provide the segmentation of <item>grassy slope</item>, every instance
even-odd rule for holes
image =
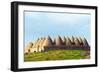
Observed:
[[[30,61],[41,61],[54,60],[65,60],[78,59],[86,59],[87,57],[85,54],[88,52],[84,50],[51,50],[53,51],[43,52],[39,52],[35,53],[27,54],[24,55],[24,60],[25,62]]]

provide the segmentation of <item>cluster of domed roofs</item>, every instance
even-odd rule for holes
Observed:
[[[25,49],[25,53],[32,52],[30,53],[35,52],[41,52],[47,50],[63,49],[76,49],[74,48],[78,49],[82,48],[83,49],[90,49],[90,47],[86,39],[84,37],[83,39],[80,37],[74,37],[72,36],[71,38],[67,37],[63,37],[63,39],[59,36],[53,39],[52,40],[50,36],[42,38],[40,38],[36,39],[38,40],[34,42],[30,42]]]

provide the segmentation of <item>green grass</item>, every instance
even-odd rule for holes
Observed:
[[[24,60],[25,62],[34,61],[42,61],[55,60],[70,60],[77,59],[75,60],[84,59],[90,58],[88,57],[90,56],[85,54],[88,52],[90,51],[82,50],[50,50],[52,51],[44,52],[37,52],[28,54],[24,54]]]

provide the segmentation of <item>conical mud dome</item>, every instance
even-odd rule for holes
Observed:
[[[28,45],[29,49],[30,48],[34,45],[33,44],[31,41]]]
[[[64,36],[63,41],[63,45],[66,45],[66,38]]]
[[[55,47],[56,41],[56,39],[54,38],[53,42],[52,42]]]
[[[31,52],[30,51],[31,47],[32,49],[33,43],[31,41],[27,46],[24,51],[25,51],[25,53]]]
[[[71,41],[72,45],[75,45],[75,39],[72,35]]]
[[[84,37],[83,42],[84,47],[85,46],[89,46],[89,45],[86,39]]]
[[[39,44],[40,46],[41,48],[45,40],[45,38],[42,38]]]
[[[32,47],[33,48],[35,48],[40,40],[38,37],[37,41],[35,41]]]
[[[52,41],[50,37],[48,36],[44,41],[43,46],[52,46]]]
[[[80,46],[80,42],[78,38],[76,36],[75,40],[75,44],[76,46]]]
[[[80,46],[81,45],[83,45],[83,41],[81,37],[79,37]]]
[[[42,47],[44,40],[44,38],[39,38],[41,39],[37,38],[39,39],[35,42],[34,43],[34,44],[31,49],[31,52],[40,52],[44,49]]]
[[[42,48],[42,46],[44,42],[45,38],[41,38],[37,46],[39,52],[40,52],[45,49]]]
[[[37,41],[37,42],[35,46],[35,47],[39,47],[39,45],[42,39],[38,40]]]
[[[67,37],[66,40],[66,46],[71,46],[71,41],[69,37]]]
[[[63,42],[60,36],[59,35],[56,39],[56,46],[60,46],[64,43]]]
[[[43,42],[44,44],[45,38],[43,38],[40,44],[40,48],[38,48],[42,50],[40,51],[44,51]]]

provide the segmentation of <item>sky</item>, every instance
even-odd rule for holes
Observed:
[[[90,34],[91,29],[90,22],[91,15],[89,14],[72,13],[66,13],[68,12],[63,13],[55,12],[43,12],[25,11],[24,14],[24,36],[25,46],[30,42],[37,40],[37,38],[46,37],[49,35],[49,36],[53,38],[58,36],[57,35],[69,37],[73,36],[78,37],[84,37],[86,38],[88,42],[90,42],[91,32]]]

